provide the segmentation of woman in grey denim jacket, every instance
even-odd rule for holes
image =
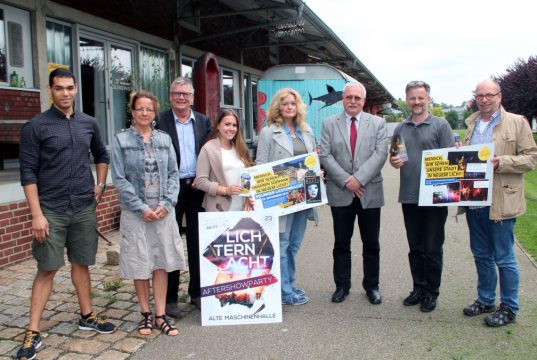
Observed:
[[[133,280],[142,315],[138,328],[139,333],[143,335],[151,334],[153,320],[150,308],[150,285],[149,280],[152,276],[156,315],[154,323],[168,335],[173,336],[178,334],[177,329],[169,323],[165,316],[165,312],[168,272],[185,269],[184,252],[175,216],[175,207],[179,191],[179,178],[176,158],[171,139],[166,133],[153,129],[155,114],[158,110],[158,101],[152,93],[145,91],[140,91],[132,95],[130,106],[133,114],[132,128],[123,130],[115,136],[112,145],[112,180],[119,194],[121,210],[120,229],[121,235],[119,272],[121,277]]]

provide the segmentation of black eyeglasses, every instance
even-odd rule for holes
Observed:
[[[193,94],[190,92],[172,92],[170,93],[172,97],[180,97],[187,98],[191,96]]]
[[[488,100],[490,100],[499,94],[501,93],[499,92],[498,92],[494,94],[490,93],[484,94],[478,94],[474,96],[476,100],[478,100],[480,101],[486,98]]]

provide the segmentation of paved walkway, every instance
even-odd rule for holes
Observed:
[[[398,173],[388,165],[384,168],[386,204],[382,211],[381,248],[381,289],[384,302],[376,307],[368,303],[361,286],[361,245],[357,233],[353,240],[353,287],[347,300],[340,304],[330,303],[330,297],[333,290],[331,250],[333,243],[331,214],[328,207],[320,208],[321,222],[318,228],[310,224],[298,258],[297,271],[298,284],[306,290],[312,300],[304,306],[284,306],[283,322],[278,324],[208,327],[200,327],[200,312],[183,303],[186,316],[177,323],[181,334],[176,338],[165,337],[155,329],[150,337],[142,337],[135,331],[139,315],[132,284],[126,281],[118,291],[104,292],[104,284],[117,281],[117,266],[104,266],[106,245],[102,242],[97,264],[92,270],[95,292],[94,303],[98,312],[110,318],[120,328],[113,335],[104,335],[78,331],[76,324],[78,306],[70,280],[68,267],[58,273],[52,298],[47,308],[43,323],[44,345],[38,353],[39,359],[237,359],[514,359],[537,359],[537,266],[517,247],[517,254],[521,272],[521,309],[516,324],[494,330],[483,325],[482,317],[466,318],[461,309],[475,299],[475,268],[468,244],[467,226],[464,217],[457,223],[452,216],[454,209],[450,209],[446,236],[443,281],[437,310],[428,314],[421,313],[417,307],[404,307],[401,302],[411,289],[411,280],[407,257],[408,251],[400,207],[397,203]],[[35,270],[34,260],[30,260],[0,272],[0,355],[1,360],[13,355],[20,344],[28,318],[30,289]],[[117,243],[117,232],[112,238]]]

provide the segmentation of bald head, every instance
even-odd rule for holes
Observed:
[[[497,82],[490,80],[481,81],[476,87],[475,96],[477,106],[481,114],[482,121],[489,121],[494,113],[500,108],[501,100],[501,90],[500,86]]]
[[[496,82],[492,80],[484,80],[477,84],[476,89],[476,95],[478,91],[478,89],[483,88],[494,88],[494,93],[501,92],[501,90],[500,85]]]

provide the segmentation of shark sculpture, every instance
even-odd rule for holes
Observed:
[[[342,100],[342,91],[337,91],[331,86],[327,84],[326,86],[328,93],[317,97],[313,98],[309,92],[309,104],[311,105],[313,101],[319,101],[324,103],[324,106],[321,107],[321,109],[328,107]]]

